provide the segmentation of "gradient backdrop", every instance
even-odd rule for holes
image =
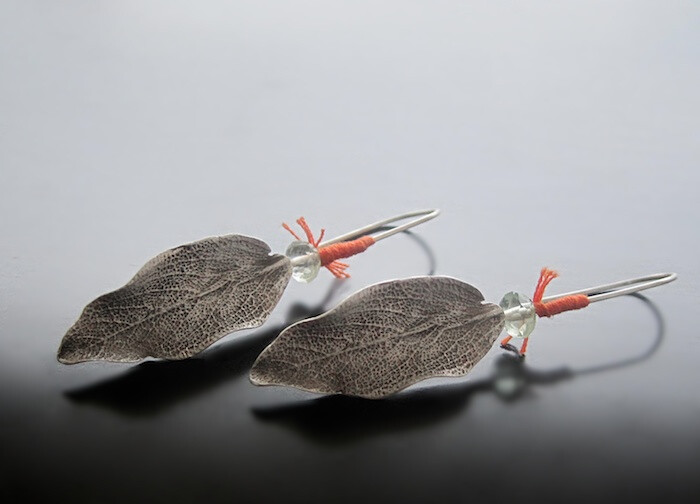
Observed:
[[[120,503],[125,502],[533,502],[698,502],[700,495],[700,366],[698,249],[700,122],[700,6],[697,2],[301,1],[72,1],[4,0],[0,7],[0,491],[14,502]],[[650,303],[627,296],[539,323],[531,342],[523,393],[510,401],[494,391],[491,380],[503,352],[496,346],[466,379],[433,380],[387,401],[323,399],[294,390],[252,387],[246,376],[256,355],[292,319],[333,306],[354,291],[377,281],[428,273],[433,252],[436,272],[472,282],[493,302],[512,289],[531,293],[542,265],[560,270],[550,294],[660,271],[678,271],[678,282],[646,292]],[[421,239],[400,234],[350,261],[352,278],[338,287],[326,271],[311,285],[292,284],[264,327],[227,337],[197,358],[177,363],[59,365],[54,357],[62,336],[90,300],[125,283],[144,262],[164,249],[210,235],[238,233],[256,236],[283,252],[290,240],[279,224],[304,215],[315,229],[326,226],[331,237],[398,212],[439,206],[443,216],[415,230]],[[648,359],[612,371],[579,372],[645,354]]]

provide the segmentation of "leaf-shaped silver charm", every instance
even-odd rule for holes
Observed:
[[[484,298],[477,289],[456,279],[445,277],[418,277],[377,284],[363,289],[323,315],[297,323],[284,330],[279,337],[262,352],[253,366],[250,377],[255,385],[287,385],[313,392],[332,394],[336,393],[371,398],[379,398],[396,392],[426,378],[438,376],[460,376],[466,374],[488,351],[504,326],[504,311],[497,305],[483,302]]]
[[[194,355],[230,332],[261,325],[275,307],[291,277],[292,267],[289,259],[281,255],[271,255],[269,246],[256,238],[238,235],[208,238],[172,249],[160,254],[146,263],[124,287],[100,297],[87,305],[80,317],[63,338],[58,354],[59,361],[69,364],[90,360],[104,360],[124,362],[136,361],[146,357],[181,359]]]

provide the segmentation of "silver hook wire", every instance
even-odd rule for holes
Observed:
[[[374,231],[385,226],[408,218],[420,216],[420,217],[409,222],[373,236],[375,242],[391,236],[430,220],[438,216],[441,211],[437,209],[422,210],[409,212],[393,217],[382,220],[347,233],[319,244],[318,248],[346,241],[370,234]]]
[[[541,302],[547,302],[571,295],[582,294],[587,294],[590,303],[591,303],[633,293],[659,286],[674,281],[677,277],[677,273],[660,273],[616,282],[585,289],[544,297]]]

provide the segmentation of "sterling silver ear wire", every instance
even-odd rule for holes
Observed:
[[[677,279],[677,273],[659,273],[625,280],[561,294],[544,297],[542,301],[547,302],[569,296],[575,295],[586,294],[591,303],[638,292],[669,283]]]
[[[340,262],[336,259],[349,257],[362,252],[375,243],[384,239],[428,221],[438,216],[441,211],[437,209],[409,212],[373,223],[327,241],[321,241],[325,233],[323,228],[318,239],[314,238],[313,234],[303,217],[296,221],[306,234],[307,242],[303,241],[286,223],[282,225],[298,240],[288,247],[286,254],[290,259],[293,267],[293,279],[302,282],[309,282],[317,276],[320,267],[326,267],[335,277],[344,278],[350,277],[345,271],[348,265]],[[404,224],[383,231],[389,225],[413,217],[419,217]],[[369,235],[381,229],[383,230],[373,236]]]

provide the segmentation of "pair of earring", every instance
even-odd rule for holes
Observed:
[[[507,335],[500,344],[509,348],[512,337],[523,340],[519,353],[524,356],[536,319],[586,307],[591,303],[675,281],[676,273],[653,275],[544,298],[544,290],[558,274],[544,267],[532,298],[510,291],[499,304],[487,303],[477,288],[454,278],[439,276],[422,276],[376,284],[360,290],[326,313],[288,326],[258,357],[249,376],[255,385],[286,385],[318,393],[351,395],[369,398],[382,398],[432,376],[463,376],[484,357],[504,329]],[[269,246],[256,238],[239,235],[212,237],[169,250],[148,261],[124,287],[93,300],[64,337],[57,354],[60,362],[70,364],[91,360],[133,362],[147,357],[182,359],[195,355],[229,333],[263,324],[273,310],[291,278],[301,282],[310,282],[324,266],[337,278],[348,278],[347,264],[338,261],[365,251],[376,242],[436,217],[438,210],[412,212],[378,222],[324,242],[324,229],[316,239],[303,217],[297,221],[308,239],[304,242],[287,224],[283,225],[295,238],[284,255],[272,254]],[[398,226],[390,225],[410,218],[414,220]]]

